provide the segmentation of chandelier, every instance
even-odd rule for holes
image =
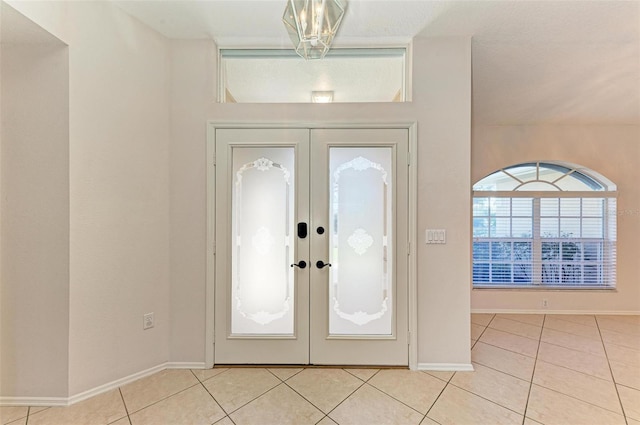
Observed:
[[[306,59],[322,59],[329,50],[334,37],[339,27],[345,12],[344,1],[336,0],[288,0],[283,17],[283,21],[293,43],[297,54]]]

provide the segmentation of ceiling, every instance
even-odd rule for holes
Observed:
[[[473,84],[473,117],[476,124],[501,125],[536,123],[573,124],[640,124],[640,1],[452,1],[350,0],[342,26],[334,43],[335,47],[407,45],[413,37],[472,36]],[[290,42],[281,20],[286,0],[245,1],[241,0],[178,1],[166,0],[114,1],[121,8],[169,38],[186,39],[212,38],[220,47],[273,47],[290,48]]]

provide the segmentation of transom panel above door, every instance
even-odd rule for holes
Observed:
[[[215,175],[215,324],[214,363],[397,365],[408,365],[408,129],[234,129],[215,129],[216,166]]]

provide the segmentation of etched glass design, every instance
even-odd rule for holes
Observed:
[[[294,297],[294,272],[290,266],[293,262],[294,208],[294,148],[269,148],[235,147],[232,152],[233,159],[232,218],[232,245],[231,332],[235,335],[291,335],[294,331],[293,301]]]
[[[392,149],[387,147],[365,148],[350,147],[346,148],[330,147],[330,226],[330,253],[329,320],[329,334],[334,335],[392,335],[393,280],[392,187]]]

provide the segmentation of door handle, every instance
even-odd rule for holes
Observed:
[[[321,269],[327,266],[329,267],[333,266],[329,263],[325,263],[321,260],[318,260],[316,263],[316,267],[319,269]]]
[[[305,269],[307,265],[306,261],[302,260],[297,263],[291,264],[290,268],[291,267],[299,267],[301,269]]]

